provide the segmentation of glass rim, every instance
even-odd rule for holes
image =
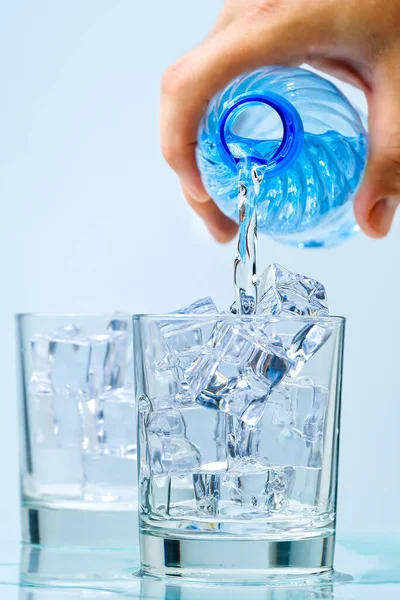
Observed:
[[[215,320],[237,321],[238,315],[230,313],[208,313],[204,314],[192,313],[137,313],[133,314],[125,313],[106,312],[102,313],[82,313],[76,312],[54,313],[30,312],[19,312],[14,314],[14,319],[19,320],[41,318],[47,318],[51,319],[58,318],[82,318],[93,319],[97,318],[122,319],[131,319],[135,321],[154,321],[159,320],[174,321],[189,320],[203,322]],[[247,315],[243,314],[238,317],[243,321],[266,321],[273,322],[292,321],[292,320],[309,322],[310,321],[324,323],[346,323],[346,317],[336,315],[322,316],[286,314],[276,316],[272,315],[252,314]]]
[[[190,320],[194,321],[205,322],[212,320],[217,321],[219,320],[236,321],[239,317],[241,321],[281,322],[294,320],[297,321],[324,323],[345,324],[346,318],[342,316],[321,316],[299,315],[294,314],[290,315],[286,314],[276,316],[270,315],[255,314],[243,315],[238,315],[230,313],[208,313],[204,314],[188,313],[162,313],[158,314],[142,313],[132,315],[133,321],[156,321],[160,320],[165,321],[186,321]]]
[[[115,313],[117,312],[90,313],[82,312],[84,313],[74,312],[70,312],[60,313],[24,312],[18,312],[14,314],[14,318],[20,320],[18,319],[33,318],[105,318],[116,319],[120,318],[131,319],[133,315],[130,313]]]

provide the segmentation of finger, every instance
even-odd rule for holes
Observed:
[[[215,23],[209,34],[210,35],[214,35],[234,21],[236,17],[238,12],[236,7],[231,5],[233,4],[229,1],[226,1],[222,7]]]
[[[222,87],[239,74],[265,64],[282,64],[297,63],[302,60],[301,53],[307,50],[307,44],[312,41],[307,27],[296,22],[296,30],[300,34],[293,37],[291,28],[286,19],[281,18],[269,19],[264,18],[262,30],[258,23],[240,20],[236,21],[205,40],[201,45],[190,52],[168,70],[163,79],[161,102],[161,143],[164,156],[172,168],[176,171],[193,198],[198,201],[204,201],[207,197],[198,172],[195,160],[195,151],[198,123],[211,97]]]
[[[182,188],[183,193],[188,203],[194,210],[204,221],[211,235],[220,243],[226,243],[232,240],[236,235],[238,228],[237,224],[222,213],[212,200],[209,198],[207,202],[200,203],[195,200],[187,189]]]
[[[319,70],[333,76],[362,90],[365,94],[369,93],[370,89],[369,81],[367,76],[363,77],[363,75],[350,64],[344,60],[334,59],[316,56],[318,57],[312,57],[309,61],[310,65]]]
[[[367,169],[362,186],[355,200],[355,215],[360,226],[367,235],[377,238],[386,236],[390,229],[397,208],[400,202],[400,74],[398,68],[398,62],[391,59],[387,59],[377,68],[374,84],[369,103],[369,125],[370,151]]]

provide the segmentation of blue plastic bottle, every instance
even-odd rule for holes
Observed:
[[[257,218],[258,230],[283,243],[300,247],[330,247],[336,245],[357,231],[353,210],[353,201],[365,168],[368,150],[368,137],[359,114],[337,87],[325,79],[305,69],[286,67],[266,67],[237,78],[211,100],[199,127],[197,153],[197,160],[206,189],[224,213],[238,221],[238,168],[245,157],[258,166],[263,177],[257,203]]]

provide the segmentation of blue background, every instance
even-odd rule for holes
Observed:
[[[131,312],[169,311],[210,293],[222,309],[231,304],[234,243],[223,247],[212,241],[203,225],[184,203],[176,177],[164,163],[159,150],[158,131],[159,80],[166,66],[203,38],[211,26],[222,3],[218,0],[177,0],[142,2],[131,0],[1,0],[0,5],[0,328],[1,409],[0,452],[1,491],[0,496],[0,537],[11,539],[18,524],[18,473],[14,333],[13,314],[19,311],[70,312],[95,312],[119,310]],[[260,265],[275,261],[326,283],[332,313],[348,317],[345,367],[339,511],[339,528],[350,532],[400,530],[398,513],[400,437],[399,368],[398,340],[400,331],[397,304],[400,288],[397,263],[400,244],[400,223],[398,219],[388,239],[376,242],[361,235],[336,250],[297,251],[276,245],[265,238],[260,240]],[[366,108],[362,94],[342,85],[353,101]]]

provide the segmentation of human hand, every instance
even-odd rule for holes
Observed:
[[[184,195],[191,206],[204,220],[212,235],[220,242],[227,242],[235,236],[238,226],[221,212],[207,194],[202,184],[195,160],[195,150],[198,124],[211,97],[237,75],[267,64],[296,65],[307,63],[357,86],[365,92],[369,108],[369,122],[370,152],[365,178],[355,200],[355,215],[362,230],[372,238],[384,237],[389,231],[400,197],[400,0],[226,0],[215,26],[206,39],[169,68],[163,77],[161,105],[161,143],[164,157],[180,178]]]

